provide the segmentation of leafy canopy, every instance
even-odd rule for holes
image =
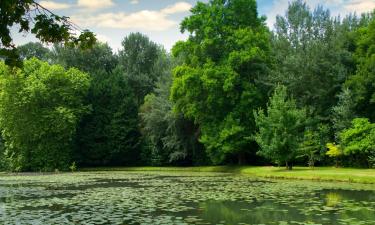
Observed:
[[[11,170],[22,171],[51,171],[55,169],[66,169],[70,165],[72,145],[78,123],[83,114],[87,113],[87,107],[83,101],[89,87],[90,78],[86,74],[76,69],[65,70],[60,66],[56,65],[52,66],[47,63],[34,59],[24,61],[24,66],[22,70],[10,68],[3,63],[0,63],[0,129],[5,142],[5,157]]]
[[[207,3],[198,2],[196,6],[191,10],[192,14],[181,23],[181,31],[190,33],[187,41],[177,43],[172,50],[174,55],[183,58],[183,65],[174,68],[174,76],[171,94],[171,98],[174,104],[174,109],[199,125],[201,136],[200,140],[205,146],[212,161],[217,164],[223,162],[229,156],[243,154],[253,148],[254,142],[245,138],[249,136],[255,131],[254,120],[252,110],[261,105],[263,95],[256,82],[258,78],[266,74],[268,70],[269,50],[269,33],[264,23],[264,18],[258,17],[257,8],[255,0],[212,0]]]
[[[270,99],[267,105],[266,114],[263,109],[261,109],[254,113],[255,115],[256,124],[259,130],[255,135],[255,139],[260,147],[259,154],[275,162],[282,163],[288,163],[293,162],[298,153],[299,146],[303,136],[304,125],[306,117],[306,113],[304,109],[298,109],[295,102],[293,99],[289,99],[287,95],[287,91],[286,87],[281,85],[276,87],[273,95]],[[314,142],[308,145],[316,145]]]

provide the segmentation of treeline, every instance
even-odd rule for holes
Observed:
[[[375,162],[375,11],[361,16],[349,15],[344,18],[334,17],[323,6],[312,10],[302,0],[291,2],[284,16],[278,16],[272,32],[265,24],[265,18],[258,16],[256,2],[252,0],[234,0],[226,1],[212,0],[207,3],[198,2],[192,10],[192,14],[181,22],[181,31],[189,34],[189,39],[176,43],[170,54],[140,33],[131,34],[123,39],[121,50],[115,54],[107,44],[99,43],[87,50],[57,45],[49,49],[38,43],[30,43],[18,47],[18,52],[24,60],[22,69],[8,68],[4,63],[0,64],[0,133],[1,168],[17,171],[41,171],[66,170],[74,164],[80,167],[154,165],[202,165],[221,164],[286,165],[290,168],[294,165],[334,165],[364,167],[373,167]]]

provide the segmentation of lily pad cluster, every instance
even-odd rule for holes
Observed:
[[[375,185],[340,183],[333,183],[260,179],[246,176],[217,173],[154,172],[83,172],[30,176],[0,176],[0,220],[7,224],[171,224],[344,224],[373,224],[375,220]]]

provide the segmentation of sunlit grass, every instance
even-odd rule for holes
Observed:
[[[308,167],[294,167],[291,171],[281,167],[271,167],[273,166],[266,167],[244,166],[205,166],[201,167],[120,167],[98,168],[85,168],[81,171],[180,171],[203,172],[224,172],[242,174],[266,178],[300,179],[330,181],[337,181],[359,183],[375,183],[375,169],[367,169],[345,168],[321,167],[310,168]]]

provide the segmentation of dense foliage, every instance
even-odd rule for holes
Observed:
[[[254,141],[248,138],[255,132],[255,125],[252,110],[262,105],[263,98],[261,88],[257,83],[257,79],[267,74],[268,70],[270,46],[269,41],[269,32],[264,23],[264,18],[258,17],[255,0],[248,0],[226,1],[214,0],[207,4],[199,3],[192,10],[192,15],[184,20],[181,25],[182,31],[187,31],[190,35],[187,41],[177,43],[173,50],[174,55],[182,57],[184,64],[174,69],[174,78],[171,93],[171,97],[175,105],[175,110],[180,112],[199,125],[201,135],[200,140],[204,144],[211,159],[215,164],[222,163],[229,156],[238,155],[240,164],[244,162],[244,154],[255,149]]]
[[[278,15],[273,30],[265,25],[266,18],[258,16],[256,0],[210,0],[206,3],[198,2],[181,24],[181,31],[188,34],[188,38],[175,44],[170,54],[143,34],[133,33],[124,38],[117,54],[106,44],[93,42],[92,36],[82,36],[92,47],[88,49],[80,47],[80,40],[63,34],[69,25],[67,18],[50,15],[53,31],[46,29],[47,24],[38,22],[32,31],[44,42],[73,42],[73,45],[56,44],[50,49],[39,43],[30,43],[14,48],[8,30],[14,24],[21,24],[21,30],[29,31],[26,16],[39,6],[33,1],[24,1],[18,4],[14,16],[8,13],[16,1],[1,1],[0,8],[3,19],[0,23],[1,50],[3,55],[0,70],[0,168],[12,170],[50,170],[92,166],[169,165],[195,165],[240,163],[285,165],[325,165],[371,167],[375,165],[375,11],[359,16],[351,14],[343,18],[332,17],[329,11],[320,6],[313,10],[302,0],[291,1],[284,15]],[[21,70],[6,65],[18,65],[19,59],[25,63]]]
[[[275,90],[267,105],[267,110],[266,114],[262,108],[255,115],[255,119],[259,132],[255,135],[255,139],[260,147],[259,155],[260,154],[278,164],[285,163],[288,168],[292,169],[292,164],[296,157],[298,152],[299,146],[303,136],[304,123],[306,118],[306,113],[304,109],[298,109],[294,100],[288,98],[286,87],[282,86],[278,86]],[[309,145],[316,145],[313,143],[305,144],[305,146],[313,147]],[[310,138],[306,141],[311,141]]]
[[[9,68],[1,62],[0,69],[0,124],[6,148],[5,152],[5,156],[11,169],[16,171],[35,170],[40,171],[59,169],[66,169],[71,159],[72,146],[75,135],[78,122],[84,113],[86,113],[88,108],[83,101],[89,87],[89,77],[85,74],[74,68],[65,71],[62,66],[54,65],[52,66],[47,63],[34,59],[25,62],[22,70]]]

